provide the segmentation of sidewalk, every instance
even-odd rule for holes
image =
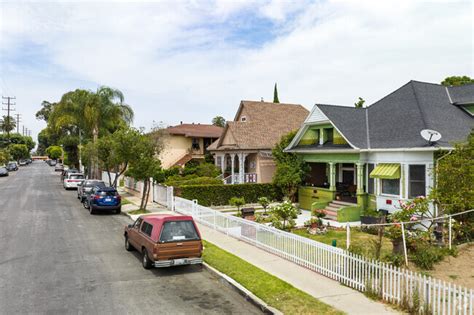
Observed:
[[[261,269],[283,280],[329,305],[348,314],[399,314],[397,311],[382,303],[374,301],[368,298],[363,294],[357,291],[342,285],[338,282],[325,277],[317,273],[260,249],[249,244],[226,235],[201,224],[198,224],[201,234],[204,239],[252,264]],[[154,204],[152,212],[165,213],[177,215],[177,212],[172,212],[161,206]],[[131,201],[135,203],[135,199],[126,197]]]

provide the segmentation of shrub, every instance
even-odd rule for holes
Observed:
[[[220,183],[219,184],[199,185],[177,185],[175,188],[175,195],[190,200],[197,199],[200,205],[207,206],[212,206],[227,205],[231,197],[244,197],[247,203],[256,203],[261,196],[266,196],[271,200],[281,200],[282,196],[281,192],[272,184],[248,184],[226,185]]]
[[[238,207],[237,208],[238,212],[240,212],[240,207],[246,204],[245,199],[244,197],[232,197],[231,199],[230,197],[229,203],[230,205]]]
[[[443,248],[432,246],[419,246],[412,256],[412,260],[417,267],[427,270],[431,270],[433,268],[434,264],[442,260],[446,256],[447,256],[452,252],[447,248]]]
[[[399,267],[403,265],[405,263],[403,255],[395,254],[391,254],[384,256],[384,261],[386,261],[397,267]]]
[[[166,185],[171,186],[175,186],[196,185],[209,185],[222,184],[221,180],[215,178],[209,177],[199,177],[196,175],[188,175],[183,177],[178,175],[176,175],[168,178],[165,182]]]
[[[270,211],[270,215],[272,222],[272,226],[276,228],[281,230],[290,231],[296,224],[295,220],[298,215],[298,210],[289,200],[285,200],[284,202],[276,206],[272,207]]]

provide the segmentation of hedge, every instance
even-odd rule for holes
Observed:
[[[184,177],[176,176],[171,177],[164,183],[168,186],[179,186],[200,185],[210,185],[221,184],[222,180],[210,177],[198,177],[195,175],[189,175]]]
[[[259,197],[266,197],[272,200],[281,200],[283,196],[280,190],[274,185],[269,183],[267,184],[244,184],[226,185],[222,184],[214,185],[185,185],[174,188],[175,195],[190,200],[197,199],[199,204],[205,206],[212,206],[228,205],[229,198],[236,197],[244,197],[247,204],[248,203],[257,203]]]

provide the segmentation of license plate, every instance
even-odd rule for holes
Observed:
[[[175,259],[173,264],[176,265],[181,265],[186,264],[186,259]]]
[[[112,201],[111,198],[105,198],[106,203],[107,202],[111,202]]]

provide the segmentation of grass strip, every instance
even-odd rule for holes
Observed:
[[[121,201],[121,205],[125,205],[130,204],[132,203],[127,199],[126,198],[122,198]]]
[[[205,248],[203,254],[204,261],[221,272],[227,275],[242,285],[270,306],[275,308],[286,314],[344,314],[344,313],[320,301],[308,294],[294,287],[288,283],[262,270],[242,259],[204,240]]]
[[[127,213],[131,215],[135,215],[144,214],[151,213],[150,211],[141,209],[137,209],[139,210],[135,210],[127,212]]]

